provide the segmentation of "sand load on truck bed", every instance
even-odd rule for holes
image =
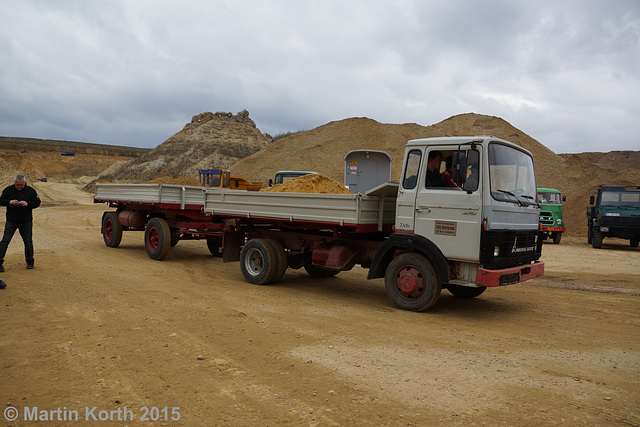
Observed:
[[[282,184],[279,184],[260,191],[277,192],[308,193],[341,194],[354,194],[341,184],[321,174],[310,174],[288,180]]]

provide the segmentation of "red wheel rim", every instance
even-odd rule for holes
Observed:
[[[147,245],[149,249],[153,252],[157,251],[159,247],[160,238],[158,230],[154,227],[149,229],[147,236]]]
[[[108,218],[105,222],[104,233],[105,238],[108,240],[110,240],[112,238],[113,234],[113,224],[111,220],[109,219]]]
[[[406,266],[399,271],[396,277],[396,288],[399,294],[404,298],[410,300],[418,299],[425,291],[425,280],[421,271],[417,268],[413,266]]]

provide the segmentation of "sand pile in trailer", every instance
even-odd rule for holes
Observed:
[[[340,183],[320,174],[311,174],[291,179],[285,182],[266,189],[260,191],[279,192],[310,193],[339,194],[353,194]]]

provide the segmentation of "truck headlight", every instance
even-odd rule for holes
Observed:
[[[600,230],[603,232],[608,232],[609,230],[609,228],[607,227],[600,227]]]
[[[498,257],[500,252],[500,249],[497,245],[494,249],[494,257]]]
[[[557,219],[556,223],[559,225],[562,225],[562,219]]]

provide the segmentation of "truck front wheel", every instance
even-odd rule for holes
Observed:
[[[603,239],[603,235],[600,229],[595,229],[595,227],[592,231],[592,247],[595,248],[601,248]]]
[[[167,255],[171,245],[171,234],[170,229],[166,221],[162,218],[152,218],[147,224],[145,231],[145,247],[149,257],[155,260],[163,260]]]
[[[246,281],[253,284],[262,285],[268,284],[274,277],[277,271],[277,257],[274,248],[265,239],[252,239],[245,244],[240,255],[240,263],[241,271]]]
[[[559,244],[561,241],[562,236],[562,232],[555,232],[553,235],[553,243],[555,244]]]
[[[103,238],[106,246],[115,248],[119,246],[122,238],[123,228],[119,221],[116,212],[107,212],[103,215],[102,228]]]
[[[385,289],[388,296],[396,307],[405,310],[418,312],[427,310],[436,302],[440,295],[442,286],[430,261],[422,255],[415,253],[404,253],[395,258],[388,266],[385,277]]]

